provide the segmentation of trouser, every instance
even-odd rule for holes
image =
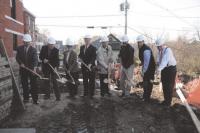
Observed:
[[[83,79],[84,91],[84,96],[94,97],[92,96],[94,96],[95,86],[95,71],[92,70],[91,72],[86,69],[87,68],[82,68]]]
[[[23,99],[25,100],[29,100],[29,93],[31,93],[31,96],[33,100],[33,102],[37,102],[38,98],[38,88],[36,84],[37,79],[36,76],[35,76],[30,72],[25,69],[21,68],[20,67],[20,72],[21,80],[23,91]],[[30,78],[30,90],[29,87],[29,81],[28,81]]]
[[[75,84],[72,84],[72,80],[73,81],[67,72],[66,73],[66,79],[70,81],[70,82],[65,83],[67,84],[67,88],[69,89],[69,93],[72,98],[73,96],[77,95],[78,87],[78,80],[79,76],[78,72],[72,72],[70,73],[73,78],[75,82]]]
[[[165,99],[164,102],[167,102],[165,103],[170,105],[171,104],[173,91],[175,84],[176,70],[176,66],[172,66],[164,68],[161,72],[161,79],[163,87],[164,99]]]
[[[105,83],[104,80],[107,79],[108,81],[108,74],[99,74],[100,82],[100,83],[101,96],[103,96],[106,94],[110,94],[109,93],[108,83]]]
[[[131,81],[133,78],[133,67],[135,66],[131,65],[130,67],[126,69],[127,68],[122,67],[121,69],[120,84],[120,88],[122,89],[123,93],[125,96],[129,96],[130,94],[131,84],[127,82],[131,82],[127,79],[129,78]]]
[[[57,80],[56,79],[58,78],[56,74],[54,72],[50,71],[44,71],[46,72],[42,72],[44,73],[44,77],[47,78],[49,78],[49,80],[45,81],[45,85],[47,86],[45,90],[45,97],[50,98],[51,88],[51,82],[53,84],[53,88],[55,95],[56,99],[60,99],[60,94],[61,96],[60,91],[58,87]]]
[[[149,101],[150,99],[150,98],[152,91],[153,87],[153,83],[149,80],[152,80],[145,77],[143,79],[143,87],[144,93],[143,94],[143,98],[145,101]]]

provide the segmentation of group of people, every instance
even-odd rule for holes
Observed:
[[[96,71],[98,72],[100,81],[100,93],[101,97],[111,96],[109,89],[110,81],[110,73],[113,68],[113,63],[114,63],[112,47],[109,44],[109,39],[105,36],[101,38],[100,42],[101,44],[99,48],[94,47],[91,42],[92,36],[86,35],[84,38],[85,45],[81,45],[79,55],[73,50],[75,45],[71,40],[66,44],[67,49],[64,53],[63,63],[63,67],[65,71],[66,79],[71,82],[66,83],[69,90],[69,97],[74,98],[77,94],[78,87],[79,83],[80,70],[78,62],[81,62],[81,69],[83,81],[84,90],[83,97],[93,98],[95,93],[95,85]],[[163,86],[164,98],[162,105],[170,106],[172,99],[172,94],[175,83],[176,71],[176,61],[174,57],[173,53],[171,49],[165,45],[165,42],[161,39],[156,40],[155,44],[158,50],[157,60],[155,60],[153,53],[150,47],[145,44],[145,38],[142,34],[136,38],[137,42],[139,51],[139,58],[141,62],[142,69],[141,74],[143,78],[143,100],[146,102],[150,102],[151,94],[153,87],[154,74],[159,75]],[[38,65],[38,58],[36,49],[32,46],[30,44],[32,40],[30,34],[24,34],[24,45],[18,46],[17,52],[16,59],[20,66],[20,71],[23,93],[24,102],[29,102],[29,93],[31,93],[32,99],[34,104],[38,104],[38,91],[36,83],[36,78],[32,72],[27,70],[30,69],[35,72]],[[48,44],[42,47],[41,52],[40,50],[39,58],[42,62],[42,71],[45,78],[50,79],[45,81],[46,88],[45,99],[50,99],[50,81],[53,85],[53,88],[55,95],[57,101],[60,101],[61,96],[57,81],[58,76],[57,76],[56,72],[59,66],[59,50],[55,46],[56,42],[54,38],[50,37],[48,40]],[[124,97],[128,97],[130,94],[130,88],[134,85],[133,81],[134,57],[134,49],[129,43],[128,35],[124,35],[121,39],[121,48],[119,52],[118,58],[120,59],[121,68],[120,77],[120,88],[123,92],[121,96]],[[29,92],[29,84],[28,79],[30,79],[30,86],[31,88]]]

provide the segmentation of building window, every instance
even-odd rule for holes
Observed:
[[[13,50],[17,51],[16,50],[17,46],[17,35],[15,34],[13,34]]]
[[[11,10],[11,17],[15,19],[16,19],[16,0],[10,0]]]

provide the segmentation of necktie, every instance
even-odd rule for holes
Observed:
[[[88,47],[88,45],[85,45],[84,53],[84,55]]]
[[[28,58],[27,55],[28,57],[28,52],[29,46],[25,46],[24,48],[25,56],[25,64],[29,63],[28,62]]]
[[[49,47],[48,49],[48,59],[50,57],[51,53],[51,49]]]

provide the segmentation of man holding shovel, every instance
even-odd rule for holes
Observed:
[[[110,82],[108,77],[109,75],[108,76],[109,71],[111,71],[110,65],[113,61],[112,55],[113,57],[112,47],[109,45],[108,44],[109,40],[108,37],[105,36],[101,38],[101,45],[97,51],[97,57],[99,73],[100,82],[101,96],[102,97],[104,97],[105,94],[109,96],[111,95],[109,91],[108,85],[109,85],[108,83]]]
[[[80,47],[80,52],[79,57],[81,60],[81,66],[83,78],[84,92],[84,97],[90,97],[88,98],[93,99],[94,94],[95,90],[95,71],[94,66],[95,68],[96,53],[96,49],[93,45],[92,47],[91,41],[92,37],[90,35],[86,35],[84,38],[85,43],[86,44]]]
[[[127,35],[124,35],[121,40],[122,41],[122,45],[120,51],[119,56],[122,67],[121,68],[120,85],[120,87],[122,90],[123,91],[122,94],[123,97],[127,97],[130,96],[130,91],[132,84],[133,73],[134,63],[134,49],[129,43],[128,44],[129,40]],[[126,82],[127,80],[128,82],[128,83]]]
[[[38,60],[37,51],[35,48],[31,46],[32,39],[30,35],[29,34],[25,34],[23,38],[24,44],[24,45],[19,46],[17,49],[16,59],[18,63],[20,66],[20,72],[21,80],[23,91],[23,99],[24,103],[30,102],[29,101],[29,94],[30,92],[32,97],[33,103],[34,104],[38,104],[38,89],[36,83],[36,76],[32,73],[26,69],[24,68],[27,68],[33,71],[34,72],[36,72],[36,69],[38,64]],[[29,84],[28,80],[30,79],[30,85],[31,89],[29,91]]]
[[[79,68],[77,60],[77,53],[73,50],[75,46],[74,42],[73,42],[70,40],[69,40],[66,45],[67,49],[64,53],[63,64],[66,74],[66,78],[71,82],[67,82],[67,87],[69,90],[69,98],[75,98],[75,97],[77,94],[79,73]]]
[[[165,45],[165,43],[163,39],[157,39],[155,43],[158,50],[157,63],[158,67],[157,68],[156,74],[159,75],[161,75],[161,79],[163,87],[164,98],[164,102],[163,100],[162,105],[166,106],[170,106],[171,105],[173,90],[175,86],[176,71],[176,60],[171,49]]]
[[[48,44],[42,47],[39,57],[42,62],[42,69],[43,73],[46,78],[49,78],[49,81],[46,81],[46,85],[48,85],[48,87],[46,87],[46,93],[44,99],[50,99],[50,83],[52,80],[53,85],[53,89],[55,94],[56,100],[56,101],[60,101],[60,91],[58,87],[57,81],[56,79],[58,78],[55,72],[59,66],[59,51],[55,46],[56,42],[54,38],[50,37],[48,39]]]
[[[143,89],[144,91],[143,96],[143,100],[146,102],[150,102],[150,98],[153,86],[153,85],[152,81],[154,80],[154,76],[156,64],[155,61],[152,51],[144,42],[144,37],[145,36],[141,35],[137,37],[137,41],[139,50],[139,58],[141,62],[142,68],[141,74],[143,78]]]

